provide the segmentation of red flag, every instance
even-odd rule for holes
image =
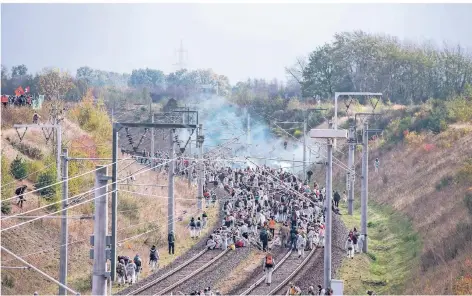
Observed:
[[[29,85],[28,87],[25,88],[25,93],[29,93],[30,89]]]
[[[24,94],[24,91],[22,87],[20,85],[15,91],[15,95],[18,96],[20,96]]]

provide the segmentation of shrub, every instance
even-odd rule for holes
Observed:
[[[10,170],[11,174],[15,177],[15,179],[21,180],[26,178],[27,174],[27,165],[25,161],[21,158],[18,155],[13,161],[10,166]]]
[[[296,138],[300,138],[301,137],[303,133],[299,130],[295,130],[294,135]]]
[[[35,185],[36,188],[39,189],[39,194],[47,200],[50,200],[54,198],[56,194],[58,187],[57,185],[48,187],[46,187],[57,182],[57,180],[55,167],[52,169],[50,169],[46,171],[39,174],[38,177],[37,183]]]
[[[5,138],[8,140],[13,147],[23,154],[33,159],[37,159],[39,160],[43,158],[43,154],[41,150],[35,147],[33,147],[23,142],[11,139],[9,137]]]
[[[468,122],[472,121],[472,106],[465,97],[459,96],[447,101],[446,106],[448,112],[447,115],[448,119],[452,122]]]
[[[433,149],[434,151],[435,145],[433,144],[424,144],[423,146],[423,150],[427,152],[431,152]]]
[[[465,182],[469,182],[472,177],[472,157],[464,162],[464,164],[460,170],[459,171],[457,176],[459,180],[460,181]]]
[[[38,178],[41,172],[41,171],[45,169],[45,166],[43,162],[41,161],[28,161],[27,164],[27,169],[29,174],[28,179],[35,183],[38,181]]]
[[[388,179],[387,175],[384,174],[382,177],[383,184],[387,184],[388,183]]]
[[[373,261],[376,261],[376,257],[375,254],[371,253],[372,252],[367,252],[367,256]]]
[[[418,134],[418,133],[414,131],[412,132],[408,132],[408,130],[405,130],[404,133],[404,138],[408,146],[413,147],[417,147],[423,143],[426,137],[426,135],[422,134]]]
[[[15,284],[15,281],[13,277],[6,274],[2,276],[2,285],[3,285],[9,288],[14,288]]]
[[[452,176],[445,176],[447,177],[443,177],[438,184],[435,185],[437,191],[439,191],[453,183],[454,179]]]

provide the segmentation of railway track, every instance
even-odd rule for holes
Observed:
[[[286,293],[283,290],[286,286],[298,273],[312,258],[316,259],[321,253],[318,249],[315,248],[308,253],[305,258],[298,258],[297,252],[291,251],[287,252],[276,265],[272,274],[272,284],[269,286],[265,284],[266,275],[265,274],[261,277],[245,291],[240,294],[243,295],[281,295]]]
[[[189,280],[204,270],[218,263],[219,259],[226,257],[230,250],[221,251],[204,249],[204,250],[167,273],[136,289],[125,295],[166,295],[175,290]]]

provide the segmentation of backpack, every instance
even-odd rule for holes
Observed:
[[[157,249],[151,249],[150,252],[150,256],[151,260],[157,260],[157,252],[156,254]]]
[[[139,269],[141,266],[141,259],[139,257],[135,257],[134,260],[134,262]]]
[[[123,276],[125,271],[124,265],[121,263],[119,263],[116,268],[116,272],[121,276]]]
[[[197,227],[201,227],[201,222],[199,221],[197,221],[196,224]]]
[[[269,256],[266,256],[266,261],[265,263],[266,267],[273,267],[273,259],[271,255],[267,255]]]

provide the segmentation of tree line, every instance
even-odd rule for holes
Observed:
[[[384,35],[369,34],[361,31],[337,33],[333,41],[320,46],[310,53],[307,61],[297,62],[297,67],[288,70],[293,76],[298,78],[301,84],[304,96],[317,96],[323,98],[332,98],[335,92],[382,92],[392,103],[407,104],[418,104],[424,102],[430,98],[445,99],[452,96],[463,94],[468,84],[472,85],[472,56],[460,46],[452,47],[445,45],[442,49],[437,48],[430,43],[418,44],[402,42],[397,38]]]
[[[217,93],[242,106],[249,104],[263,108],[267,111],[277,111],[285,108],[291,99],[319,98],[323,100],[330,100],[336,92],[348,91],[355,92],[371,91],[380,92],[393,103],[406,104],[419,104],[430,98],[445,99],[452,96],[463,94],[467,86],[472,84],[472,58],[461,46],[453,47],[445,46],[439,49],[430,44],[418,44],[402,42],[397,38],[391,36],[371,34],[359,31],[335,34],[333,41],[318,47],[306,58],[298,58],[294,66],[286,68],[289,78],[287,82],[262,79],[250,79],[231,85],[227,76],[215,73],[212,69],[180,70],[166,74],[158,69],[135,69],[130,74],[97,70],[86,66],[78,68],[74,76],[56,69],[46,69],[34,75],[30,73],[25,65],[14,66],[10,70],[1,65],[2,94],[12,94],[18,86],[30,86],[30,92],[45,94],[47,99],[62,98],[75,102],[86,95],[88,89],[93,89],[95,95],[99,90],[105,99],[134,101],[145,103],[151,98],[155,101],[171,97],[177,100],[202,93]]]

